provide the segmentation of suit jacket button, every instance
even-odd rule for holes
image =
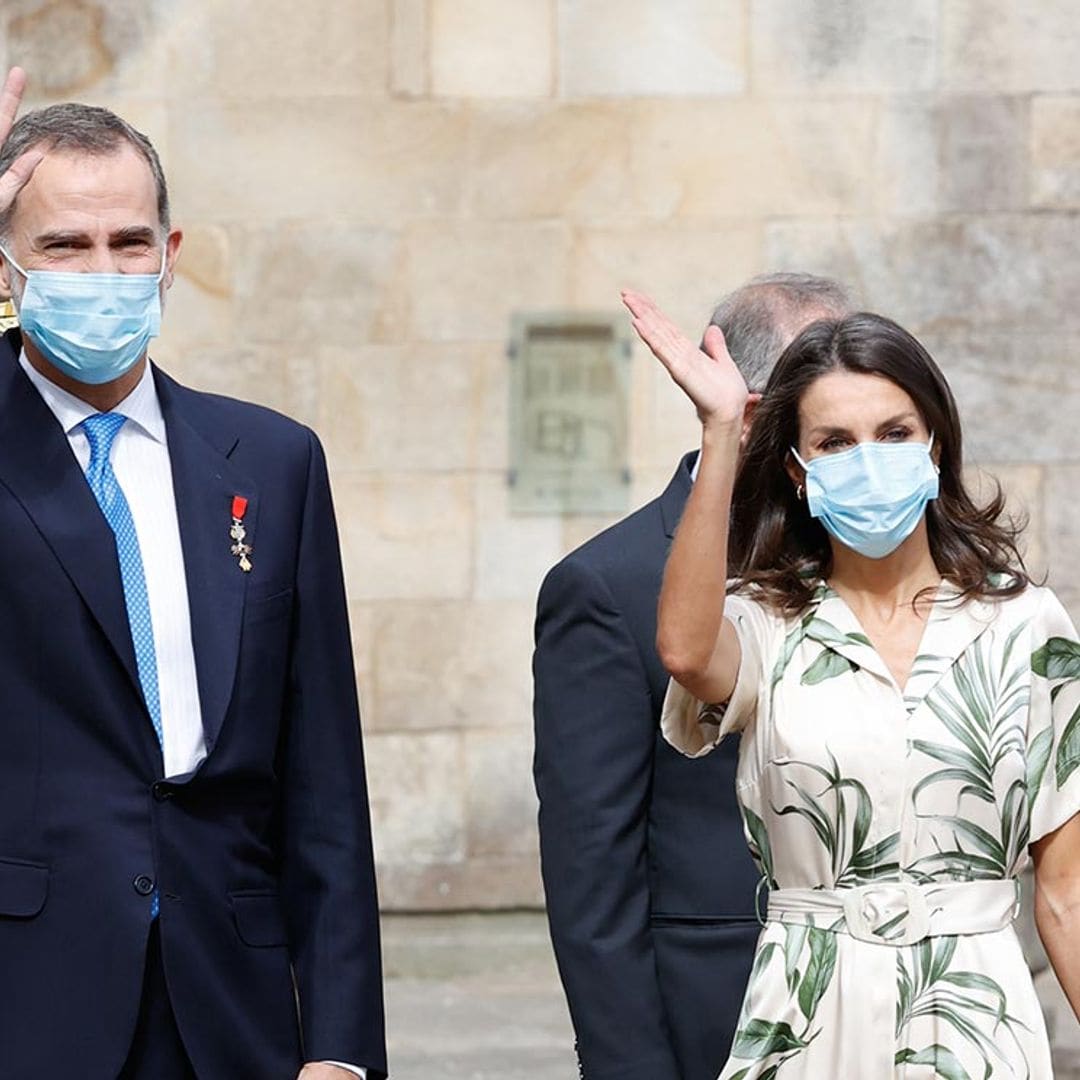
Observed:
[[[174,793],[173,789],[167,784],[161,781],[156,781],[152,786],[151,791],[154,799],[159,802],[162,802],[173,797]]]
[[[141,896],[148,896],[153,893],[155,885],[154,881],[149,875],[139,875],[134,878],[133,883],[134,890]]]

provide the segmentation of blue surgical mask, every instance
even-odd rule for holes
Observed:
[[[811,516],[820,520],[829,533],[844,545],[869,558],[880,559],[892,553],[914,530],[923,516],[927,503],[939,495],[938,470],[930,455],[933,439],[932,434],[928,444],[911,442],[895,443],[864,442],[842,453],[820,455],[804,463],[793,447],[792,453],[805,470],[806,499]]]
[[[161,310],[160,285],[165,269],[165,251],[158,274],[89,273],[23,270],[3,247],[0,252],[27,281],[17,308],[20,328],[59,371],[80,382],[97,386],[121,377],[145,354],[149,341],[160,332]]]

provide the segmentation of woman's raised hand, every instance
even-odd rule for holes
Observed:
[[[704,348],[700,348],[681,332],[659,309],[651,298],[631,290],[623,290],[621,296],[632,317],[632,325],[641,339],[661,362],[674,380],[692,401],[703,424],[721,423],[726,424],[742,423],[749,394],[745,381],[727,351],[722,333],[718,327],[711,325],[705,333]]]

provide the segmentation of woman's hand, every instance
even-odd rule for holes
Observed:
[[[641,339],[661,362],[674,380],[693,402],[703,425],[742,423],[749,394],[745,381],[727,351],[722,333],[718,327],[710,326],[706,331],[703,350],[682,333],[659,309],[651,298],[631,290],[623,290],[621,297],[632,316],[632,325]]]

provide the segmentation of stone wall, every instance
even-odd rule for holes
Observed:
[[[1071,439],[1080,413],[1080,235],[1080,7],[1065,0],[1019,4],[990,0],[498,0],[182,0],[5,0],[0,12],[0,60],[27,67],[37,103],[71,97],[110,105],[148,132],[164,154],[187,243],[156,358],[193,385],[264,401],[317,426],[328,447],[342,528],[362,698],[383,901],[391,909],[537,905],[540,901],[530,762],[530,638],[535,593],[544,570],[605,520],[511,517],[507,504],[507,333],[514,310],[616,309],[619,286],[645,288],[696,334],[719,294],[763,269],[798,268],[842,276],[869,307],[894,315],[930,344],[952,379],[966,417],[971,459],[1000,478],[1031,518],[1029,552],[1080,618],[1080,451]],[[657,493],[696,434],[691,410],[641,349],[634,357],[631,459],[635,503]]]

